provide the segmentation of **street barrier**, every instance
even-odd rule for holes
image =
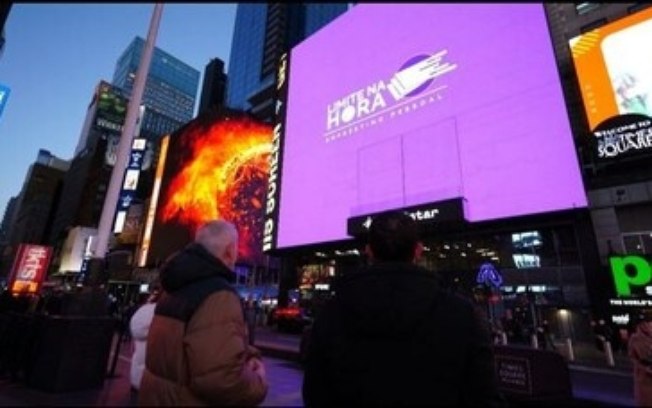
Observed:
[[[516,404],[537,402],[556,403],[564,404],[572,401],[572,388],[568,366],[563,357],[558,353],[553,351],[534,349],[526,347],[495,346],[494,350],[495,358],[495,367],[499,388],[507,400]]]
[[[104,383],[115,323],[111,317],[105,316],[50,316],[41,315],[35,316],[34,339],[27,368],[27,385],[37,389],[53,392],[61,392],[85,390],[102,387]]]
[[[568,358],[568,360],[572,362],[575,361],[574,351],[573,348],[572,341],[570,338],[566,338],[566,343]]]
[[[615,366],[615,362],[612,349],[611,342],[604,340],[603,342],[606,360],[608,366],[613,367]]]

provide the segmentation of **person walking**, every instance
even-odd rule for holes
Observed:
[[[160,293],[158,289],[153,289],[150,295],[147,299],[145,303],[140,306],[134,313],[130,320],[129,328],[133,342],[133,351],[130,369],[130,379],[133,391],[139,391],[140,385],[145,365],[146,350],[148,333],[153,318],[156,305]]]
[[[235,263],[237,258],[238,234],[234,224],[221,220],[206,222],[197,230],[194,242],[167,260],[160,272],[160,281],[163,291],[156,307],[148,337],[145,368],[138,399],[139,406],[164,406],[228,405],[251,406],[261,403],[265,398],[268,387],[263,363],[258,350],[248,344],[248,334],[238,293],[232,285],[235,280]]]
[[[628,354],[633,363],[634,391],[634,397],[635,401],[638,406],[652,406],[652,313],[648,312],[641,316],[635,332],[629,339],[628,348]]]
[[[366,250],[372,265],[343,278],[335,289],[336,294],[315,319],[307,352],[302,393],[306,406],[431,405],[454,405],[501,406],[505,403],[497,388],[489,324],[474,308],[471,302],[441,288],[434,273],[415,265],[423,248],[419,241],[416,222],[405,213],[391,211],[376,215],[369,229]]]

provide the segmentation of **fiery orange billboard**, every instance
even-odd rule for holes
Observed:
[[[192,240],[195,231],[204,222],[214,219],[224,219],[235,223],[239,233],[239,257],[242,262],[253,264],[263,263],[261,249],[264,205],[269,171],[269,157],[271,150],[272,130],[270,125],[256,121],[244,113],[231,111],[221,114],[209,114],[195,119],[170,136],[167,142],[167,156],[164,160],[164,167],[160,183],[160,195],[152,200],[157,202],[155,223],[149,241],[148,263],[157,264]]]

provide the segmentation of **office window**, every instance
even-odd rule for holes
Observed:
[[[585,2],[587,3],[574,3],[576,11],[578,15],[583,15],[588,13],[600,7],[602,5],[599,3],[591,3]]]

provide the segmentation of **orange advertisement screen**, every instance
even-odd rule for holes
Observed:
[[[652,7],[583,34],[570,40],[570,46],[590,129],[596,139],[596,155],[602,159],[610,159],[620,156],[652,152]]]
[[[263,264],[262,243],[265,198],[266,199],[272,136],[272,126],[260,122],[239,111],[227,111],[219,114],[209,114],[198,117],[171,135],[161,179],[154,224],[149,245],[148,264],[160,264],[170,255],[191,242],[198,227],[208,220],[223,219],[234,223],[239,233],[239,259],[241,263]]]
[[[32,294],[38,292],[47,273],[52,252],[52,248],[47,246],[24,244],[20,244],[13,266],[10,280],[8,286],[11,292],[18,293],[27,293]]]

